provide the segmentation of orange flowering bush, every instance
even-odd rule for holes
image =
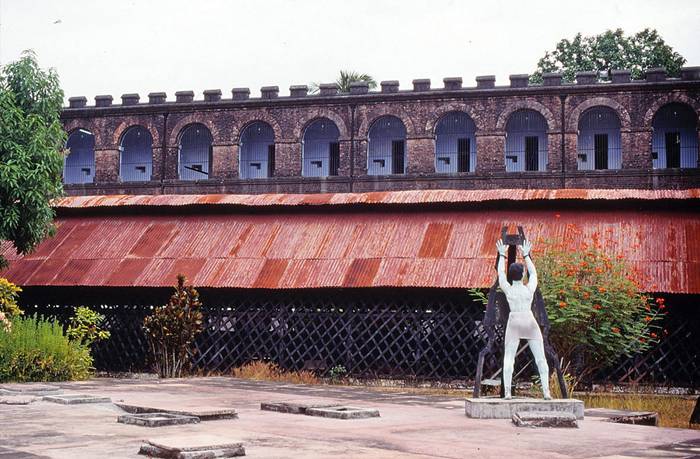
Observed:
[[[645,280],[644,274],[633,269],[607,234],[602,236],[596,232],[587,241],[575,225],[567,225],[568,240],[582,240],[586,242],[535,241],[533,254],[548,315],[551,324],[550,339],[555,349],[576,381],[584,379],[623,356],[645,351],[659,341],[660,332],[659,322],[666,307],[664,298],[653,298],[642,291]]]

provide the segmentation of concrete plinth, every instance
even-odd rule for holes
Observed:
[[[578,419],[583,419],[584,415],[584,406],[582,400],[572,399],[558,399],[548,400],[516,397],[508,400],[502,398],[484,397],[482,398],[467,398],[465,402],[465,412],[467,417],[485,419],[511,419],[513,415],[517,412],[523,413],[532,411],[556,413],[556,412],[571,413]]]
[[[80,394],[73,394],[69,395],[54,395],[44,396],[43,399],[45,401],[62,404],[71,405],[77,404],[96,403],[110,403],[111,399],[107,397],[96,396]]]
[[[196,417],[192,416],[179,415],[167,413],[144,413],[142,414],[132,414],[122,415],[117,418],[117,423],[129,424],[150,427],[158,427],[172,425],[199,423],[200,419]]]
[[[141,445],[139,454],[146,455],[153,457],[179,459],[192,459],[213,458],[245,456],[245,450],[241,441],[223,440],[219,437],[208,435],[197,436],[155,439],[150,439]]]

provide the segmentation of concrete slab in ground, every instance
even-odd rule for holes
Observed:
[[[42,397],[44,401],[68,405],[92,403],[111,403],[111,399],[108,397],[83,394],[62,394],[60,395],[51,395]]]
[[[33,396],[14,395],[12,396],[6,396],[0,397],[0,405],[27,405],[37,400],[37,397]]]
[[[175,410],[166,408],[171,405],[162,403],[158,406],[149,406],[133,405],[117,402],[115,405],[128,413],[134,414],[147,413],[165,413],[188,416],[193,416],[198,418],[202,421],[206,421],[226,419],[236,419],[238,415],[236,410],[232,408],[212,407],[200,407],[188,410]]]
[[[142,413],[140,414],[130,414],[122,415],[117,418],[117,423],[129,424],[147,427],[159,427],[177,425],[199,423],[200,419],[194,416],[189,416],[177,414],[165,413]]]
[[[609,422],[643,425],[654,426],[658,426],[658,413],[654,412],[621,410],[600,408],[592,408],[590,409],[585,409],[585,416],[598,417],[606,418]]]
[[[205,434],[203,435],[180,437],[168,437],[152,439],[147,440],[141,447],[139,453],[154,457],[164,458],[185,459],[205,459],[212,458],[245,456],[245,449],[242,442]]]
[[[545,412],[554,412],[571,413],[578,419],[583,419],[584,415],[584,405],[582,401],[575,399],[556,399],[548,400],[525,397],[515,397],[508,399],[497,397],[482,397],[480,398],[467,398],[465,401],[465,413],[467,417],[481,419],[511,419],[513,415],[517,412],[523,413],[528,411]]]
[[[248,456],[259,458],[324,458],[333,457],[394,458],[459,458],[468,457],[491,458],[517,457],[558,458],[587,458],[592,456],[661,457],[679,458],[700,454],[700,431],[610,423],[601,418],[588,417],[579,422],[579,429],[523,429],[515,427],[509,419],[474,419],[466,417],[463,412],[464,400],[456,397],[406,396],[372,392],[364,388],[335,386],[309,386],[249,381],[226,377],[213,377],[155,381],[96,379],[83,382],[58,384],[64,391],[107,396],[134,405],[169,404],[171,409],[184,410],[199,406],[236,408],[241,419],[161,427],[157,431],[158,436],[181,437],[205,434],[243,442]],[[59,459],[82,459],[102,457],[144,459],[138,453],[148,431],[139,426],[115,423],[115,418],[122,411],[109,403],[68,406],[37,401],[27,406],[0,405],[0,444],[6,457],[30,457],[34,455]],[[261,402],[290,401],[327,401],[334,404],[375,407],[381,412],[382,418],[360,419],[350,422],[330,422],[326,419],[309,416],[286,416],[259,410]]]
[[[317,416],[321,417],[346,420],[349,419],[364,419],[378,417],[380,416],[379,411],[375,409],[356,407],[343,405],[341,406],[337,406],[314,408],[310,408],[306,410],[305,414],[311,416]]]
[[[49,395],[55,395],[63,392],[59,386],[36,383],[8,383],[0,385],[0,395],[34,395],[38,396]]]
[[[300,401],[293,401],[291,402],[261,402],[261,410],[293,414],[306,414],[306,411],[311,408],[323,408],[337,406],[341,403],[332,403],[321,401],[308,401],[304,402]]]

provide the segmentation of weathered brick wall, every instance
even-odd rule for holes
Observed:
[[[657,110],[667,103],[676,102],[687,105],[700,115],[700,70],[691,67],[681,79],[670,79],[659,82],[511,87],[441,89],[396,92],[393,84],[386,85],[384,92],[338,95],[327,89],[328,95],[289,97],[276,97],[268,90],[261,99],[221,99],[207,94],[209,101],[189,101],[86,107],[83,100],[73,99],[62,115],[66,130],[86,129],[95,134],[95,184],[66,185],[67,194],[138,193],[253,193],[276,192],[299,193],[436,188],[546,188],[558,187],[631,188],[684,188],[700,186],[700,174],[697,169],[653,170],[651,158],[652,119]],[[612,108],[620,118],[622,143],[622,169],[611,171],[577,171],[576,157],[578,122],[585,110],[600,105]],[[504,155],[508,117],[519,109],[532,109],[543,115],[547,122],[548,158],[547,172],[505,173]],[[476,172],[450,175],[435,173],[435,126],[442,116],[453,111],[467,112],[476,125]],[[406,129],[407,174],[376,177],[367,175],[368,132],[374,121],[385,114],[400,118]],[[340,164],[338,177],[320,178],[302,177],[302,141],[305,129],[312,121],[324,117],[334,122],[340,133]],[[256,120],[271,125],[275,135],[276,167],[272,179],[239,180],[239,144],[242,131]],[[184,128],[193,123],[201,123],[210,131],[213,139],[211,172],[208,180],[189,182],[178,179],[178,151],[179,137]],[[125,130],[134,125],[144,126],[152,135],[153,166],[152,181],[143,183],[120,183],[119,178],[119,145]]]

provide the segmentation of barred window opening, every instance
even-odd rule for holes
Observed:
[[[585,111],[579,120],[578,129],[577,162],[579,170],[621,169],[622,156],[620,122],[618,115],[613,109],[605,106],[598,106]]]
[[[70,134],[66,143],[66,147],[69,151],[68,155],[65,157],[63,179],[65,184],[74,184],[93,183],[95,174],[95,156],[94,152],[95,140],[95,136],[87,130],[80,129]]]
[[[514,112],[510,115],[506,124],[506,139],[505,164],[507,172],[536,171],[545,171],[547,167],[547,122],[543,115],[532,109],[522,109]]]
[[[465,112],[453,112],[445,115],[438,121],[435,132],[435,172],[442,173],[474,172],[476,163],[476,143],[475,134],[476,128],[472,119]]]
[[[671,103],[663,107],[655,114],[652,124],[653,129],[652,144],[652,162],[654,168],[698,168],[698,132],[697,119],[693,109],[684,104],[678,103]]]
[[[178,161],[179,167],[179,178],[182,180],[201,180],[209,178],[210,168],[212,153],[212,144],[213,138],[208,128],[202,124],[196,123],[188,126],[181,132],[179,143],[179,157]]]
[[[141,126],[133,126],[127,130],[122,139],[120,147],[120,179],[123,181],[150,181],[152,174],[152,138],[150,132],[145,128]]]
[[[240,176],[244,179],[253,179],[270,177],[274,175],[274,162],[275,158],[274,131],[270,125],[261,121],[257,121],[247,126],[241,135],[240,146]]]
[[[336,124],[332,121],[324,117],[313,122],[305,129],[302,144],[302,175],[306,177],[320,177],[333,176],[338,174],[339,162],[339,146],[338,141],[340,134]]]
[[[370,128],[368,136],[368,160],[367,169],[369,175],[405,174],[406,158],[406,150],[405,146],[406,136],[406,130],[402,121],[394,116],[383,116],[375,121]]]

